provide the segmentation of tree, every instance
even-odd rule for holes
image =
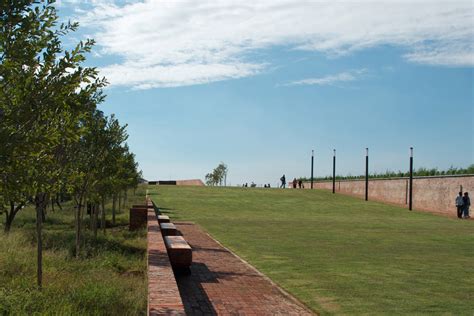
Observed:
[[[219,185],[225,184],[226,180],[228,169],[227,165],[226,165],[222,162],[210,173],[206,174],[205,178],[207,186],[208,185],[212,185],[210,186]]]
[[[13,216],[26,201],[32,201],[36,207],[37,226],[38,262],[37,277],[38,287],[42,287],[42,223],[49,197],[56,194],[63,185],[64,173],[68,170],[69,148],[77,142],[82,132],[81,119],[95,108],[97,103],[103,101],[102,88],[106,83],[104,79],[98,79],[96,69],[81,67],[85,53],[89,52],[94,43],[92,40],[81,42],[71,51],[64,51],[61,45],[61,37],[76,29],[78,25],[69,23],[58,26],[56,10],[52,5],[54,1],[14,0],[0,2],[0,107],[3,113],[0,131],[0,140],[2,144],[0,155],[1,194],[3,203],[15,204],[14,209],[10,208],[9,216]]]

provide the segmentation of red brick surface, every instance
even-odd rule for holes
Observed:
[[[474,176],[453,177],[448,176],[444,177],[426,177],[414,178],[413,183],[413,209],[421,210],[453,216],[456,216],[456,208],[454,202],[462,185],[463,191],[468,191],[472,200],[472,195],[474,195]],[[396,179],[369,179],[369,200],[373,200],[395,204],[406,207],[408,206],[408,178],[400,178]],[[365,197],[365,180],[354,180],[350,181],[336,181],[336,192],[361,197]],[[322,182],[314,182],[314,188],[332,190],[332,181],[324,181]],[[305,189],[310,189],[310,183],[305,181],[304,185]]]
[[[164,236],[164,239],[170,261],[173,268],[184,269],[189,268],[192,262],[192,249],[182,236]]]
[[[199,179],[192,179],[188,180],[178,180],[176,181],[176,185],[181,186],[204,186],[204,183]]]
[[[130,209],[129,218],[129,228],[130,230],[134,230],[146,227],[147,223],[147,215],[148,211],[147,208],[132,208]]]
[[[147,240],[148,244],[147,248],[148,258],[148,311],[149,315],[185,315],[184,308],[177,285],[160,230],[158,222],[155,213],[153,209],[148,209],[148,235]]]
[[[223,247],[195,225],[191,223],[175,223],[181,233],[193,250],[193,262],[190,269],[192,274],[176,276],[177,281],[187,315],[312,315],[312,313],[288,295],[284,293],[268,279]]]

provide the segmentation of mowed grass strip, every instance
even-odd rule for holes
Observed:
[[[156,204],[173,220],[195,221],[213,236],[264,273],[315,311],[322,314],[413,314],[422,313],[437,314],[472,315],[474,311],[474,222],[413,211],[397,207],[317,190],[296,190],[244,188],[149,186],[149,191]]]
[[[79,259],[75,259],[75,247],[74,214],[71,202],[65,203],[62,210],[49,211],[43,227],[43,291],[36,289],[36,254],[35,211],[31,206],[19,212],[10,233],[6,236],[0,224],[0,315],[146,315],[147,306],[146,247],[146,229],[132,232],[128,230],[129,214],[127,208],[132,204],[144,203],[145,190],[141,187],[133,197],[133,190],[129,191],[128,203],[117,216],[117,226],[108,229],[105,236],[100,229],[96,241],[88,227],[87,213],[84,217],[83,256]],[[111,221],[111,202],[106,205],[107,221]]]

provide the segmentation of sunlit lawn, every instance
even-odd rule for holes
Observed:
[[[195,221],[213,236],[268,276],[311,308],[319,313],[370,314],[412,314],[417,313],[467,315],[474,315],[474,222],[406,210],[401,208],[330,193],[326,191],[238,188],[148,186],[153,199],[172,220]]]

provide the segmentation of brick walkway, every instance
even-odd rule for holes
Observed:
[[[220,245],[197,226],[191,223],[184,223],[174,222],[193,249],[193,262],[190,275],[177,275],[177,282],[187,315],[311,315],[313,314],[290,297],[283,294],[277,287],[251,267]]]

